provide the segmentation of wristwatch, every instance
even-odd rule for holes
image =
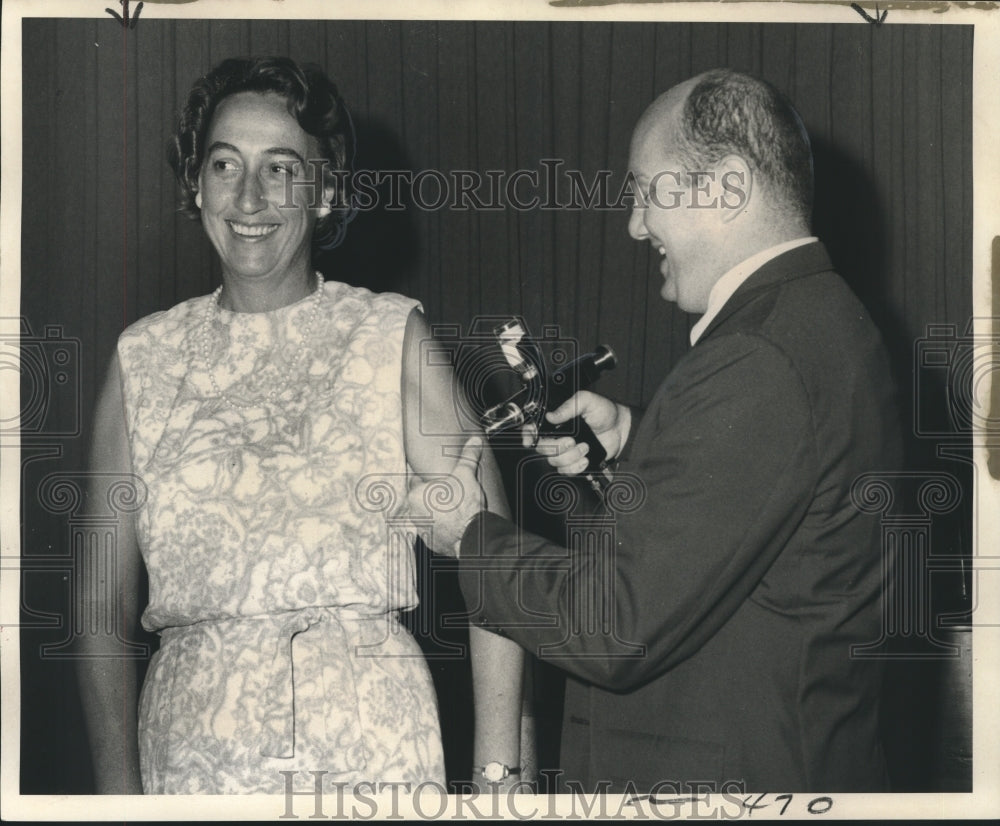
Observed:
[[[521,771],[521,767],[510,767],[503,763],[494,761],[488,763],[482,767],[473,767],[473,772],[481,774],[485,780],[491,783],[496,783],[500,782],[511,775],[518,775]]]

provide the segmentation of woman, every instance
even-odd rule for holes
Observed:
[[[149,599],[141,623],[162,635],[135,712],[135,678],[127,660],[85,659],[81,677],[99,792],[158,793],[283,792],[288,772],[298,771],[295,788],[325,770],[327,782],[445,781],[434,689],[419,648],[398,623],[397,611],[415,606],[411,549],[398,538],[405,512],[408,467],[423,477],[448,471],[454,462],[441,448],[455,440],[421,436],[420,423],[434,423],[433,432],[459,434],[449,376],[420,376],[419,344],[429,333],[416,301],[324,281],[311,265],[314,240],[340,236],[348,203],[344,185],[352,137],[349,117],[334,85],[320,72],[283,58],[226,61],[194,85],[170,154],[187,212],[198,216],[222,263],[222,284],[216,291],[140,320],[124,331],[98,404],[92,467],[102,473],[134,472],[146,487],[146,501],[130,523],[119,529],[118,610],[134,620],[140,553],[149,575]],[[514,644],[472,628],[477,717],[476,762],[517,764],[521,656]],[[504,502],[493,465],[484,462],[484,482],[491,503]],[[92,609],[108,610],[95,591]],[[95,638],[87,654],[104,654]]]

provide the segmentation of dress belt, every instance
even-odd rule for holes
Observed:
[[[261,662],[265,687],[261,699],[262,729],[259,748],[260,754],[267,757],[295,758],[297,749],[295,725],[296,709],[295,682],[315,679],[323,695],[321,705],[324,710],[323,769],[336,773],[363,769],[367,762],[368,751],[360,718],[354,646],[361,643],[348,635],[343,624],[344,620],[390,621],[392,614],[365,614],[337,607],[309,607],[271,615],[227,618],[219,622],[263,622],[275,627],[276,634],[269,629],[258,638],[264,646]],[[322,653],[311,652],[307,655],[313,660],[314,670],[305,669],[293,644],[295,636],[321,625],[326,643],[319,649]],[[269,659],[266,649],[267,641],[274,639],[274,648]],[[336,679],[327,684],[323,672],[334,674]]]

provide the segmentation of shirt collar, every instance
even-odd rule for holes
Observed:
[[[690,332],[690,342],[692,346],[696,343],[709,325],[740,286],[755,272],[772,259],[790,250],[819,240],[815,235],[781,243],[761,251],[739,263],[724,274],[713,286],[710,293],[706,312],[692,328]]]

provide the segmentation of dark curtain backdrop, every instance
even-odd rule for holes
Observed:
[[[35,336],[51,325],[79,345],[79,395],[53,392],[39,434],[26,436],[23,458],[23,556],[39,561],[24,576],[22,780],[24,792],[80,792],[90,785],[85,740],[69,662],[40,657],[39,646],[67,636],[52,618],[65,614],[69,585],[48,560],[68,553],[66,517],[49,514],[39,502],[38,487],[46,474],[84,470],[87,432],[96,391],[120,329],[145,315],[210,290],[218,283],[218,265],[200,227],[179,215],[164,149],[178,108],[193,81],[226,56],[279,53],[325,66],[352,107],[359,136],[358,167],[376,169],[542,170],[541,159],[557,159],[589,181],[603,168],[622,181],[632,126],[655,94],[700,71],[720,65],[756,72],[790,94],[814,139],[817,184],[815,226],[843,274],[872,311],[892,351],[909,427],[913,406],[913,347],[930,324],[955,324],[961,332],[971,317],[972,29],[958,26],[308,21],[159,21],[149,16],[128,32],[111,19],[24,21],[22,313]],[[599,389],[628,403],[643,404],[686,347],[691,319],[658,297],[661,280],[650,246],[629,240],[625,209],[419,210],[400,211],[380,209],[358,215],[343,246],[320,261],[327,277],[405,293],[423,301],[430,322],[469,326],[477,315],[522,314],[534,331],[551,324],[585,348],[607,341],[621,360]],[[900,786],[931,788],[933,755],[911,732],[901,739]],[[969,514],[935,528],[936,550],[968,555]],[[910,438],[914,467],[942,468],[970,484],[962,461],[937,462],[926,439]],[[930,666],[906,677],[924,682],[926,703],[912,714],[935,713],[940,672]],[[939,405],[938,396],[921,386],[923,405]]]

